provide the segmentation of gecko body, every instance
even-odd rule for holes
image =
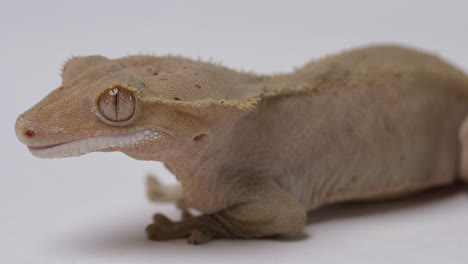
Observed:
[[[234,71],[218,65],[176,57],[133,56],[112,60],[99,56],[73,58],[63,67],[63,84],[18,118],[15,128],[19,139],[26,144],[34,155],[45,158],[77,156],[94,151],[120,151],[135,159],[162,161],[181,183],[181,187],[165,189],[154,180],[149,179],[149,195],[155,200],[183,200],[179,205],[198,209],[203,215],[193,217],[186,213],[182,221],[174,222],[157,213],[146,230],[150,239],[159,240],[187,237],[190,243],[204,243],[215,237],[257,238],[300,233],[306,224],[306,212],[329,203],[352,200],[378,199],[402,195],[468,178],[467,144],[468,126],[464,121],[468,113],[468,78],[464,73],[435,56],[411,49],[394,46],[374,46],[345,52],[310,63],[292,73],[273,75],[258,75]]]

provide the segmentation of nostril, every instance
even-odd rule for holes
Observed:
[[[25,131],[24,134],[29,137],[33,137],[35,134],[36,133],[32,130],[29,129]]]

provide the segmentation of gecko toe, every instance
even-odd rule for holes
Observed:
[[[154,214],[152,218],[153,218],[153,223],[159,225],[167,225],[172,223],[172,221],[164,215],[159,213],[155,213],[157,214]]]
[[[193,245],[202,244],[206,243],[212,239],[213,237],[214,236],[207,233],[197,229],[194,229],[191,233],[189,237],[187,239],[187,243]]]

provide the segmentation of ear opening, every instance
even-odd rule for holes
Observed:
[[[195,142],[199,142],[207,138],[208,137],[207,134],[203,133],[201,134],[200,134],[194,137],[193,140]]]

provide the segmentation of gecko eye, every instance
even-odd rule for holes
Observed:
[[[114,122],[121,122],[126,121],[132,118],[135,112],[135,98],[132,92],[122,87],[116,86],[106,90],[99,96],[98,101],[98,108],[101,115],[108,120]]]

